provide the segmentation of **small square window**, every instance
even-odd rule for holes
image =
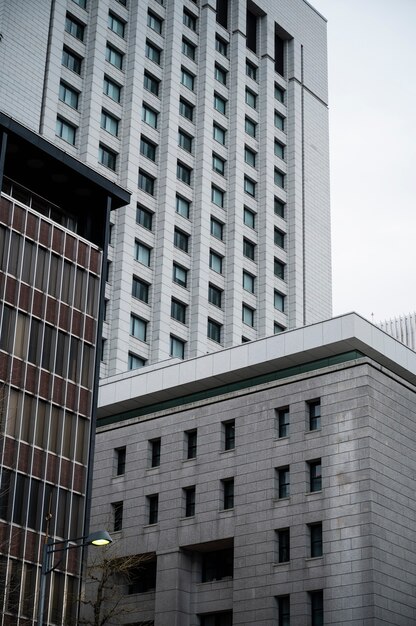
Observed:
[[[246,305],[242,304],[242,322],[251,327],[254,327],[254,310]]]
[[[65,31],[74,37],[82,42],[84,39],[85,29],[85,25],[81,22],[71,15],[67,13],[65,23]]]
[[[108,148],[101,144],[99,146],[99,162],[103,165],[114,171],[116,170],[117,154]]]
[[[278,562],[281,563],[290,562],[290,528],[285,528],[277,531],[278,547]]]
[[[276,128],[282,131],[286,130],[285,129],[285,118],[277,112],[275,110],[274,117],[274,124]]]
[[[285,218],[285,206],[284,202],[275,197],[274,200],[274,213],[283,219]]]
[[[173,298],[171,300],[171,318],[176,320],[184,324],[186,323],[186,315],[187,305]]]
[[[192,169],[182,163],[178,162],[177,163],[177,179],[188,185],[192,184],[191,183]]]
[[[194,31],[196,31],[197,27],[197,17],[191,13],[191,12],[184,8],[183,13],[183,24],[189,28]]]
[[[154,162],[156,161],[156,151],[157,145],[152,142],[142,135],[140,139],[140,153],[145,157]]]
[[[246,146],[245,149],[244,154],[245,162],[249,165],[254,168],[256,167],[256,156],[257,156],[255,152]]]
[[[320,557],[322,556],[323,552],[322,524],[321,522],[320,522],[312,524],[309,525],[310,541],[310,554],[311,558]]]
[[[140,279],[134,276],[132,283],[132,296],[148,304],[149,298],[149,285]]]
[[[208,318],[207,329],[207,337],[213,341],[217,343],[221,343],[221,335],[222,325],[219,323],[213,320]]]
[[[124,502],[121,501],[112,503],[113,523],[113,532],[118,532],[122,530],[123,526],[123,503]]]
[[[141,242],[136,240],[135,243],[135,260],[149,267],[151,259],[151,248]]]
[[[283,160],[284,160],[285,156],[285,146],[276,140],[275,139],[274,146],[274,155]]]
[[[243,270],[243,289],[251,293],[254,293],[255,289],[255,277],[247,272]]]
[[[125,22],[113,13],[109,11],[108,22],[108,28],[122,38],[124,38],[125,34]]]
[[[290,497],[290,472],[289,467],[282,467],[277,469],[278,491],[278,499]]]
[[[217,172],[218,174],[223,175],[225,174],[225,165],[226,161],[225,160],[214,153],[213,152],[212,159],[212,167],[213,171]]]
[[[185,357],[185,344],[186,342],[178,338],[171,335],[170,338],[170,356],[176,358],[184,359]]]
[[[257,81],[257,72],[258,68],[254,64],[247,60],[246,61],[246,75],[255,81]]]
[[[248,258],[254,261],[255,259],[255,248],[256,248],[255,244],[245,238],[243,240],[243,255]]]
[[[286,328],[276,322],[274,322],[274,334],[280,334],[280,333],[285,331],[286,329]]]
[[[181,84],[183,85],[192,91],[194,90],[195,80],[195,76],[190,73],[189,71],[182,67],[181,72]]]
[[[226,114],[226,102],[227,102],[224,98],[217,94],[214,94],[214,109],[224,115]]]
[[[283,189],[285,188],[285,174],[276,168],[274,171],[274,181],[276,185]]]
[[[222,84],[225,85],[227,84],[227,70],[226,70],[217,64],[215,64],[215,79]]]
[[[197,430],[196,429],[185,432],[186,452],[186,459],[192,459],[196,458],[197,454]]]
[[[184,252],[188,253],[189,241],[189,235],[180,230],[176,228],[174,230],[174,246]]]
[[[182,40],[182,53],[186,56],[192,60],[195,60],[196,52],[196,46],[186,39],[184,37]]]
[[[244,224],[253,229],[255,229],[256,214],[248,208],[244,207],[243,214]]]
[[[275,258],[274,259],[274,275],[278,278],[282,280],[285,280],[285,264],[283,263],[279,260]]]
[[[185,502],[185,517],[193,517],[195,514],[195,509],[196,489],[194,485],[190,487],[184,488]]]
[[[221,308],[222,304],[222,290],[215,286],[210,283],[209,285],[208,296],[208,301],[215,306],[219,308]]]
[[[128,354],[128,370],[133,370],[141,368],[145,366],[146,364],[146,360],[141,357],[130,352]]]
[[[220,207],[220,208],[224,208],[225,196],[225,192],[213,185],[212,186],[211,199],[213,203]]]
[[[223,234],[224,226],[221,222],[216,219],[212,217],[211,218],[210,225],[210,229],[211,235],[215,237],[220,240],[223,240]]]
[[[162,34],[162,30],[163,20],[156,15],[150,11],[148,11],[147,22],[148,27],[155,31],[156,33],[160,35]]]
[[[59,88],[59,99],[66,104],[72,108],[77,110],[79,102],[79,92],[72,88],[62,81]]]
[[[321,459],[317,460],[308,462],[309,467],[310,481],[310,491],[313,492],[321,491],[322,487]]]
[[[245,120],[245,132],[252,137],[256,137],[256,128],[257,124],[255,122],[250,119],[246,117]]]
[[[158,124],[158,112],[154,110],[148,106],[144,104],[143,103],[142,110],[142,121],[149,125],[151,127],[156,129]]]
[[[289,407],[283,407],[285,408],[276,409],[276,418],[277,424],[278,438],[284,438],[289,436],[290,416]]]
[[[188,200],[179,195],[176,195],[176,213],[187,219],[189,219],[191,202]]]
[[[222,128],[216,124],[214,122],[213,129],[213,139],[222,145],[225,145],[226,139],[226,131]]]
[[[157,96],[159,95],[159,92],[160,80],[151,75],[149,72],[145,71],[144,74],[144,88],[151,93]]]
[[[105,130],[109,133],[116,137],[118,136],[119,130],[119,121],[116,117],[104,110],[102,110],[101,117],[101,128]]]
[[[230,478],[222,481],[223,491],[223,509],[226,510],[234,508],[234,478]]]
[[[321,407],[320,400],[318,399],[316,400],[308,401],[307,403],[309,418],[309,430],[319,430],[321,427]]]
[[[75,145],[77,128],[73,125],[66,121],[58,117],[56,123],[56,135],[71,145]]]
[[[181,129],[179,129],[178,132],[178,145],[184,150],[190,153],[192,153],[193,140],[193,137]]]
[[[282,103],[284,103],[285,90],[281,87],[279,85],[275,84],[274,96],[276,100],[277,100]]]
[[[216,51],[217,51],[224,56],[227,57],[228,53],[228,43],[222,39],[222,38],[217,35],[216,36],[215,43],[215,47]]]
[[[174,282],[182,287],[186,288],[187,286],[187,278],[188,270],[180,266],[175,263],[173,263],[173,273],[172,278],[173,282]]]
[[[155,179],[150,175],[142,170],[139,170],[138,184],[138,188],[147,193],[153,196],[155,191]]]
[[[179,110],[180,115],[193,122],[193,118],[194,106],[185,100],[181,98],[180,97]]]
[[[257,108],[257,96],[255,93],[248,89],[246,89],[245,94],[245,100],[246,104],[255,109]]]
[[[244,192],[253,197],[257,196],[256,195],[256,182],[247,177],[244,177]]]
[[[159,498],[158,494],[153,494],[148,496],[147,495],[148,515],[148,524],[154,524],[158,523],[158,512]]]
[[[145,56],[150,60],[156,64],[159,65],[161,64],[161,50],[149,41],[147,39],[145,46]]]
[[[146,342],[147,334],[147,328],[148,322],[145,320],[131,313],[130,324],[130,335],[141,341]]]
[[[209,267],[213,270],[220,274],[222,274],[223,266],[223,257],[211,250],[210,252],[209,263]]]
[[[276,245],[283,249],[285,248],[285,233],[276,228],[274,230],[274,241],[275,245]]]
[[[281,294],[281,293],[275,290],[274,293],[274,308],[279,311],[284,312],[285,312],[285,295]]]
[[[108,62],[116,68],[122,71],[123,65],[123,54],[115,48],[107,43],[106,50],[106,61]]]
[[[223,428],[223,432],[224,450],[226,451],[231,450],[235,448],[235,420],[230,420],[222,423]]]
[[[118,103],[121,101],[121,86],[116,83],[111,79],[106,76],[104,78],[103,93],[114,101]]]
[[[81,74],[82,63],[83,59],[79,56],[67,48],[64,47],[62,55],[62,65],[70,70],[75,73],[79,75]]]

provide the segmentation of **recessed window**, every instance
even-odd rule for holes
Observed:
[[[102,109],[101,118],[101,128],[105,130],[114,136],[118,137],[119,127],[119,120],[115,117],[106,111]]]
[[[111,45],[107,43],[106,50],[106,61],[118,69],[122,71],[123,63],[123,54]]]
[[[116,502],[112,503],[113,525],[113,532],[118,532],[122,530],[123,526],[123,502],[119,501],[121,502]]]
[[[243,214],[244,224],[253,229],[255,229],[255,224],[256,214],[248,208],[244,207]]]
[[[184,359],[185,353],[185,341],[171,335],[170,338],[170,356],[173,357],[177,358]]]
[[[56,135],[71,145],[75,145],[76,135],[76,127],[63,119],[58,117],[56,123]]]
[[[274,146],[274,155],[283,160],[284,160],[285,156],[285,146],[276,140],[275,139]]]
[[[147,22],[148,27],[150,28],[158,34],[162,34],[162,28],[163,20],[156,15],[150,11],[148,11]]]
[[[220,221],[212,217],[211,216],[210,225],[210,229],[211,235],[215,237],[220,240],[223,240],[223,236],[224,226]]]
[[[172,280],[177,284],[185,288],[187,287],[187,278],[188,270],[174,263],[173,265],[173,269]]]
[[[251,327],[254,327],[254,309],[243,304],[242,307],[242,322]]]
[[[284,103],[285,90],[281,87],[279,85],[275,84],[274,95],[275,99],[282,103]]]
[[[278,438],[284,438],[289,436],[289,430],[290,418],[289,407],[282,408],[276,409],[276,416],[277,426]]]
[[[144,74],[144,88],[148,91],[157,96],[159,95],[160,80],[151,75],[149,72],[145,71]]]
[[[213,270],[220,274],[222,274],[223,268],[223,257],[211,250],[210,252],[209,261],[209,267]]]
[[[141,154],[145,157],[153,161],[156,161],[156,145],[145,137],[141,135],[140,142],[140,154]]]
[[[222,304],[222,290],[215,286],[211,284],[209,284],[208,295],[208,301],[215,306],[219,308],[221,308]]]
[[[234,552],[233,547],[217,550],[212,550],[202,553],[202,573],[201,582],[204,583],[213,581],[217,581],[228,578],[233,579],[233,570]],[[232,612],[220,613],[211,613],[202,617],[201,621],[198,621],[199,626],[232,626]]]
[[[147,105],[143,104],[142,109],[142,121],[144,122],[153,128],[157,129],[158,121],[158,113]]]
[[[152,230],[152,226],[153,214],[148,210],[138,205],[136,209],[136,222],[141,226],[151,231]]]
[[[275,112],[274,115],[274,124],[276,128],[282,131],[284,131],[285,127],[285,118],[281,115],[279,113]]]
[[[188,152],[192,153],[192,151],[193,137],[181,129],[179,129],[178,134],[178,143],[180,147]]]
[[[255,109],[257,108],[257,96],[255,93],[248,89],[246,89],[245,94],[245,103]]]
[[[146,360],[141,357],[130,352],[128,354],[128,370],[133,370],[141,368],[145,366],[146,364]]]
[[[213,185],[212,184],[211,193],[211,201],[218,206],[222,208],[224,208],[225,198],[225,192]]]
[[[274,244],[278,246],[283,249],[285,248],[285,233],[276,228],[274,230]]]
[[[161,50],[149,41],[147,39],[145,47],[145,56],[150,60],[155,63],[155,64],[160,65],[161,61]]]
[[[179,111],[180,115],[193,122],[193,118],[194,106],[185,100],[181,98],[180,100],[179,107]]]
[[[285,296],[279,292],[275,290],[274,293],[274,308],[279,311],[284,312],[285,310]]]
[[[197,25],[197,18],[191,12],[184,8],[183,13],[183,24],[189,28],[194,31],[196,31]]]
[[[247,177],[244,177],[244,192],[253,197],[255,197],[256,193],[256,182]]]
[[[148,322],[145,320],[131,313],[130,322],[130,334],[137,339],[141,341],[146,342],[147,332],[147,328]]]
[[[227,57],[228,53],[228,43],[216,34],[215,45],[215,47],[216,51],[217,51],[224,56]]]
[[[222,481],[223,493],[223,509],[226,510],[234,508],[234,479],[230,478]]]
[[[285,174],[276,168],[274,171],[274,183],[278,186],[283,189],[285,188]]]
[[[187,39],[183,38],[182,41],[182,53],[186,56],[192,60],[195,60],[196,52],[196,46],[187,40]]]
[[[223,433],[223,449],[226,451],[231,450],[235,448],[235,420],[230,420],[222,423]]]
[[[161,456],[161,438],[157,438],[149,441],[150,447],[150,467],[154,468],[160,466]]]
[[[83,41],[84,39],[85,25],[71,15],[67,14],[65,22],[65,31],[77,39]]]
[[[290,626],[290,595],[277,596],[278,610],[278,626]]]
[[[120,448],[115,449],[116,472],[116,476],[121,476],[125,474],[126,460],[126,448],[125,446]]]
[[[285,217],[285,205],[282,201],[275,197],[274,200],[274,213],[280,217],[284,219]]]
[[[84,9],[86,8],[86,0],[72,0],[73,2],[79,6]]]
[[[150,266],[151,252],[151,248],[140,242],[136,240],[135,245],[135,260],[147,266]]]
[[[103,93],[116,102],[119,103],[121,99],[121,86],[116,83],[112,80],[106,76],[104,78]]]
[[[277,531],[278,549],[278,562],[281,563],[290,562],[290,528],[284,528]]]
[[[125,34],[125,22],[113,13],[109,11],[108,22],[108,28],[122,38],[124,38]]]
[[[177,165],[177,179],[190,186],[191,182],[192,169],[182,163],[178,162]]]
[[[274,261],[274,275],[282,280],[285,280],[285,264],[275,258]]]
[[[278,334],[285,331],[287,329],[284,327],[280,324],[276,322],[274,322],[274,334]]]
[[[254,293],[255,287],[255,277],[249,273],[245,271],[243,271],[243,289],[249,292],[250,293]]]
[[[322,487],[321,461],[319,458],[318,460],[312,461],[308,463],[309,468],[310,480],[310,491],[312,492],[321,491]]]
[[[108,148],[100,144],[99,147],[99,163],[105,166],[114,171],[116,170],[117,154]]]
[[[171,300],[171,318],[176,320],[184,324],[186,323],[186,313],[187,305],[173,298]]]
[[[149,303],[149,284],[134,276],[132,282],[132,296],[140,300],[145,303]]]
[[[257,72],[258,68],[254,64],[247,60],[246,61],[246,75],[255,81],[257,81]]]
[[[226,113],[226,100],[218,94],[214,94],[214,109],[221,113],[225,115]]]
[[[190,209],[190,205],[191,205],[190,201],[189,201],[181,196],[177,195],[176,196],[176,212],[183,217],[189,219]]]
[[[82,62],[82,58],[73,52],[68,49],[64,47],[62,55],[62,65],[75,73],[79,75],[81,74]]]
[[[159,498],[158,494],[153,494],[148,496],[147,495],[148,517],[148,524],[156,524],[158,521],[158,510]]]
[[[250,119],[246,117],[245,120],[245,132],[252,137],[256,137],[256,123]]]
[[[174,230],[174,246],[183,251],[187,253],[188,252],[189,242],[189,235],[180,230],[176,228]]]
[[[311,626],[323,626],[324,622],[323,592],[322,590],[318,590],[309,592],[310,599],[311,617]]]
[[[217,64],[215,64],[215,79],[222,84],[225,85],[227,84],[227,70],[226,70]]]
[[[254,261],[255,259],[255,244],[245,238],[243,240],[243,255],[248,258]]]
[[[143,191],[153,196],[155,189],[155,178],[150,175],[142,170],[139,170],[138,181],[138,188]]]
[[[308,401],[307,404],[309,420],[309,430],[319,430],[321,427],[321,407],[320,400],[318,399],[316,400]]]
[[[256,167],[256,152],[255,152],[246,146],[245,148],[244,155],[245,162],[249,165],[254,168]]]
[[[195,514],[195,505],[196,489],[194,485],[190,487],[184,488],[185,504],[185,517],[193,517]]]
[[[197,431],[195,428],[194,430],[186,431],[185,433],[186,455],[186,459],[192,459],[196,458],[197,454]]]
[[[193,75],[188,71],[184,68],[182,68],[181,71],[181,84],[183,85],[192,91],[194,90],[195,76]]]
[[[224,175],[225,171],[225,160],[214,153],[213,152],[212,159],[212,167],[213,171],[214,171],[221,175]]]
[[[213,127],[213,136],[214,140],[220,143],[220,144],[225,145],[226,139],[226,131],[222,128],[216,124],[214,122]]]
[[[211,319],[208,319],[207,328],[207,334],[208,338],[218,343],[221,343],[221,333],[222,325],[215,321]]]
[[[290,496],[290,474],[289,467],[282,467],[277,469],[278,493],[278,498],[285,498]]]
[[[65,83],[61,81],[59,91],[59,99],[66,104],[72,108],[78,109],[79,99],[79,92],[74,89],[70,87]]]
[[[322,526],[322,522],[318,522],[320,523],[309,524],[310,542],[310,556],[313,558],[317,557],[321,557],[323,553]]]

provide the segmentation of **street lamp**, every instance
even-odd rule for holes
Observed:
[[[52,561],[55,554],[64,552],[70,549],[76,549],[90,545],[99,546],[104,546],[112,543],[112,538],[106,530],[100,530],[91,533],[87,536],[73,539],[68,539],[52,542],[48,536],[45,538],[45,542],[43,546],[41,575],[39,596],[38,619],[39,626],[44,626],[44,609],[46,589],[46,582],[48,574],[57,569],[62,560],[61,557],[55,565]]]

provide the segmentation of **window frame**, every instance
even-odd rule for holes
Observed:
[[[309,431],[321,430],[321,404],[320,399],[311,400],[307,401],[308,412],[309,422]]]
[[[278,499],[290,498],[290,466],[283,466],[277,469],[278,487]]]
[[[208,288],[208,302],[214,306],[215,306],[220,309],[222,308],[222,300],[223,290],[216,286],[211,283],[209,283]]]
[[[117,103],[121,103],[121,98],[122,86],[121,86],[106,75],[104,75],[103,86],[103,93],[112,100]],[[109,94],[113,89],[116,94],[118,94],[116,98]]]
[[[140,341],[145,342],[147,341],[147,333],[148,321],[144,319],[133,313],[130,313],[130,336],[134,337]]]
[[[255,326],[255,311],[256,310],[244,303],[242,305],[242,319],[243,323],[250,327],[254,328]]]
[[[107,62],[118,70],[123,71],[124,58],[124,54],[119,50],[107,41],[106,48],[106,53],[105,58]]]
[[[209,261],[209,268],[217,273],[222,275],[224,270],[223,263],[224,257],[217,252],[211,249],[210,248]],[[219,269],[216,268],[218,267]]]
[[[322,466],[321,459],[317,459],[312,461],[308,461],[309,471],[310,493],[321,492],[322,490]]]
[[[207,324],[207,337],[211,340],[221,345],[222,326],[220,323],[208,317]]]
[[[290,412],[289,405],[285,407],[281,407],[275,410],[276,414],[277,428],[278,439],[289,437],[290,429]]]
[[[163,27],[163,19],[151,10],[148,10],[147,15],[147,27],[148,27],[159,35],[162,35]]]
[[[123,39],[125,38],[126,22],[120,18],[120,17],[110,10],[108,14],[108,20],[107,25],[110,30],[121,38]]]
[[[175,227],[174,230],[174,247],[188,254],[189,247],[190,235],[182,230]]]
[[[226,478],[221,481],[222,485],[223,495],[223,510],[230,510],[234,508],[234,478]]]
[[[71,86],[66,83],[65,81],[61,80],[59,87],[59,100],[67,105],[74,110],[78,110],[79,104],[79,100],[80,92]],[[69,93],[69,99],[67,96]],[[76,101],[73,103],[72,101]]]

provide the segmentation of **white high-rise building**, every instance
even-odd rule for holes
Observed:
[[[412,349],[416,351],[416,312],[415,312],[393,318],[387,319],[377,324],[380,328],[394,337]]]
[[[326,39],[326,20],[304,0],[197,0],[0,0],[1,66],[0,109],[132,192],[132,204],[116,213],[110,244],[102,375],[110,375],[173,357],[188,358],[328,318],[331,314],[331,291]]]

